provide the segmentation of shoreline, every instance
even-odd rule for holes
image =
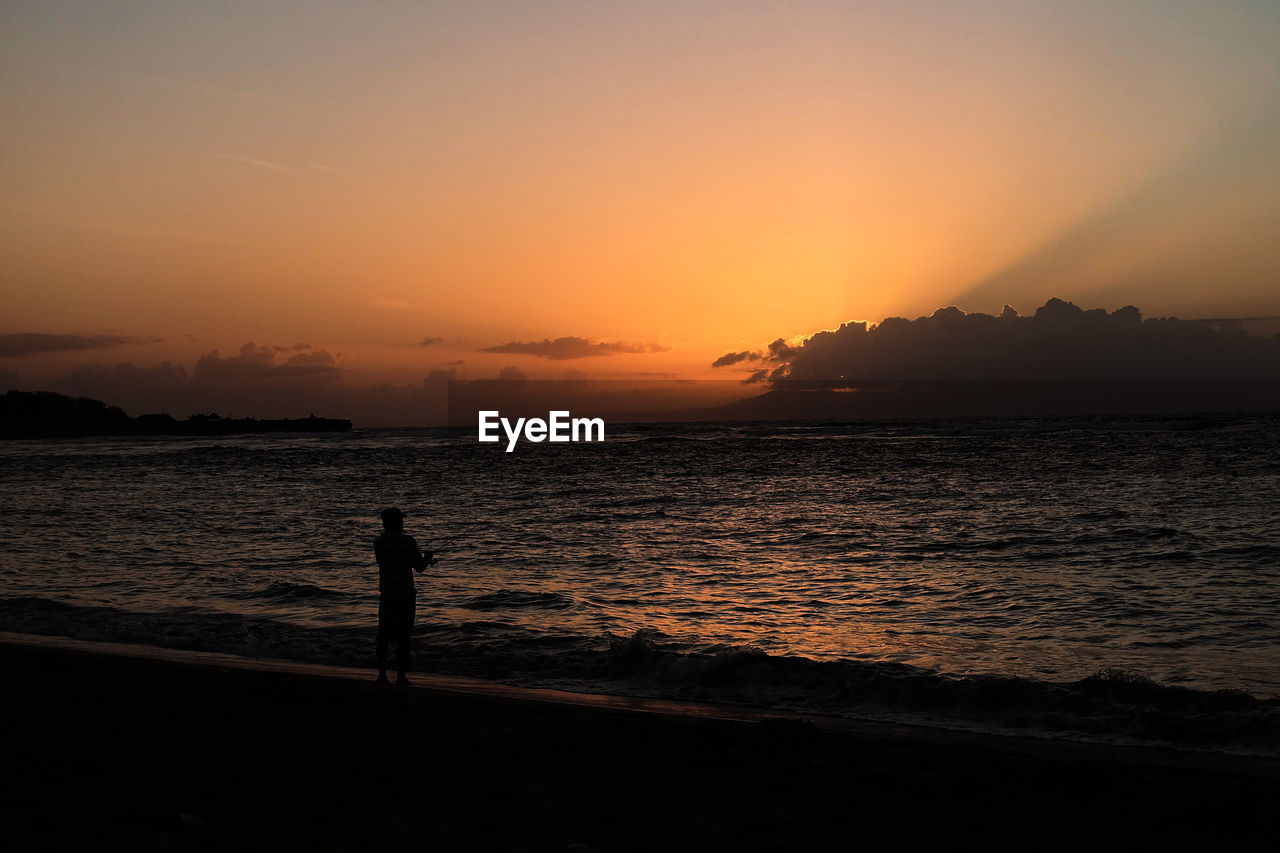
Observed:
[[[996,846],[1068,850],[1082,846],[1181,849],[1273,840],[1280,827],[1272,807],[1280,792],[1280,760],[1247,756],[989,735],[904,725],[803,717],[731,706],[594,696],[419,674],[414,689],[377,687],[370,671],[25,635],[0,634],[0,661],[4,666],[5,797],[0,827],[24,847],[116,849],[472,849],[589,850],[906,848],[926,844],[960,850]]]
[[[983,731],[979,729],[795,711],[745,704],[637,696],[507,684],[479,677],[411,671],[412,690],[488,697],[519,702],[536,702],[590,709],[745,723],[782,719],[806,723],[826,731],[929,740],[1032,749],[1056,747],[1107,754],[1116,749],[1156,759],[1238,759],[1273,765],[1280,773],[1280,755],[1159,744],[1115,742],[1033,734]],[[0,647],[6,645],[166,662],[180,665],[283,674],[366,683],[372,683],[377,672],[372,669],[272,658],[255,658],[228,653],[0,630]]]

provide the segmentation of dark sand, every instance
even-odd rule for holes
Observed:
[[[726,712],[745,720],[654,713],[677,705],[636,703],[572,705],[468,687],[383,688],[347,677],[239,668],[231,659],[178,662],[27,644],[8,636],[0,645],[3,672],[3,797],[0,801],[0,835],[6,849],[419,850],[680,850],[927,849],[1022,850],[1155,849],[1227,850],[1249,845],[1272,850],[1280,829],[1280,761],[958,734],[911,727],[813,722]]]

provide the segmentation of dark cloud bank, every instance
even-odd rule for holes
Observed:
[[[338,390],[341,372],[332,353],[303,344],[285,347],[244,344],[237,354],[223,356],[217,349],[200,356],[191,370],[167,361],[152,367],[139,367],[127,362],[109,366],[90,364],[79,367],[44,390],[104,400],[133,414],[167,412],[180,418],[199,412],[235,416],[256,415],[262,417],[303,416],[331,405],[330,395]]]
[[[359,426],[417,426],[444,423],[448,381],[457,376],[454,366],[429,370],[420,382],[401,385],[382,383],[370,386],[352,386],[334,353],[302,343],[289,346],[266,346],[246,342],[237,352],[225,355],[216,349],[200,356],[191,368],[169,362],[144,367],[125,362],[112,365],[86,364],[55,381],[35,387],[23,382],[19,372],[0,365],[0,384],[5,388],[52,392],[104,401],[134,416],[164,412],[180,419],[199,413],[215,413],[225,418],[304,418],[310,415],[352,419]]]
[[[484,352],[504,354],[520,354],[555,360],[568,360],[582,358],[623,354],[652,353],[668,351],[669,347],[651,343],[621,342],[595,342],[583,337],[571,336],[532,342],[516,341],[494,346],[482,348]]]
[[[54,334],[34,333],[17,333],[13,334],[0,334],[0,357],[21,357],[48,353],[112,348],[125,345],[157,343],[160,339],[151,337],[133,337],[110,335]]]
[[[334,353],[305,344],[266,347],[247,342],[235,353],[225,355],[216,350],[201,355],[190,368],[167,361],[155,366],[84,364],[59,379],[36,386],[24,383],[20,372],[0,364],[0,388],[51,392],[103,401],[134,416],[163,412],[182,419],[194,414],[216,413],[224,418],[299,418],[314,414],[320,417],[349,418],[359,426],[414,426],[444,424],[447,420],[448,390],[463,360],[425,370],[421,381],[405,384],[352,385]],[[650,345],[593,343],[583,338],[546,342],[553,347],[543,357],[570,358],[575,349],[583,356],[650,350]],[[546,383],[530,382],[519,367],[506,366],[496,372],[497,379],[523,386],[540,386]],[[573,397],[589,406],[589,395]],[[423,345],[433,346],[432,338]]]
[[[890,318],[878,324],[852,323],[813,335],[796,347],[777,339],[765,350],[726,353],[712,365],[752,371],[745,381],[765,383],[771,392],[734,410],[742,416],[817,417],[1050,414],[1280,408],[1280,337],[1250,337],[1233,321],[1188,321],[1172,318],[1144,319],[1132,305],[1115,311],[1085,310],[1055,297],[1026,317],[1007,306],[1001,315],[969,314],[950,306],[918,319]]]
[[[758,368],[753,381],[866,379],[872,380],[1220,380],[1280,379],[1280,339],[1251,337],[1230,321],[1186,321],[1173,318],[1143,319],[1138,308],[1130,306],[1109,313],[1102,309],[1085,310],[1055,297],[1026,317],[1007,306],[1001,316],[964,312],[952,306],[917,319],[889,318],[878,324],[848,323],[835,330],[816,333],[794,348],[778,339],[765,351],[728,353],[712,364],[716,367],[744,364]]]
[[[777,420],[1016,416],[1217,411],[1280,410],[1280,337],[1250,336],[1230,320],[1143,319],[1137,308],[1084,310],[1054,298],[1027,317],[1008,308],[999,316],[968,314],[951,307],[914,320],[891,318],[877,324],[852,323],[813,335],[796,346],[777,338],[765,348],[728,353],[714,362],[732,381],[720,383],[678,383],[675,389],[636,381],[624,387],[588,382],[528,382],[514,365],[501,370],[496,384],[509,402],[530,396],[543,407],[609,411],[626,420]],[[248,344],[235,353],[206,352],[189,368],[167,362],[151,367],[86,365],[39,389],[106,401],[136,415],[165,411],[179,418],[213,411],[225,417],[332,417],[353,419],[359,426],[444,424],[451,381],[458,378],[455,362],[426,372],[420,383],[352,387],[333,353],[304,344],[283,347]],[[596,342],[575,337],[527,343],[517,341],[487,350],[559,360],[665,349],[654,344]],[[75,335],[0,335],[0,350],[18,368],[24,356],[65,349],[91,349],[149,340]],[[22,389],[19,371],[0,364],[0,385]],[[724,390],[754,388],[762,393],[737,402]],[[491,386],[472,383],[487,395]]]

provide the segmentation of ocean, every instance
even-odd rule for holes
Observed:
[[[10,441],[0,444],[0,629],[367,667],[373,667],[378,578],[372,550],[380,508],[399,505],[422,548],[439,547],[439,563],[419,577],[414,669],[582,691],[743,703],[770,708],[994,732],[1280,755],[1280,415],[1210,415],[1142,418],[1010,419],[863,423],[610,425],[603,444],[479,444],[473,431],[364,429],[342,434]]]

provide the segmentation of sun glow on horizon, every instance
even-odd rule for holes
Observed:
[[[364,383],[442,371],[479,379],[511,367],[530,374],[719,376],[708,365],[726,351],[801,339],[854,318],[916,317],[951,304],[968,311],[1032,310],[1053,294],[1085,304],[1204,316],[1275,315],[1280,256],[1266,226],[1280,213],[1279,10],[1255,3],[1044,3],[984,0],[962,7],[916,1],[890,4],[623,3],[361,8],[318,1],[304,21],[274,5],[230,11],[201,5],[140,2],[132,15],[83,1],[11,9],[0,43],[6,57],[0,102],[13,118],[0,167],[0,249],[8,274],[0,332],[158,337],[152,346],[40,354],[0,362],[22,381],[59,377],[81,364],[193,364],[208,351],[308,343]],[[564,337],[617,346],[567,363],[486,348]]]

